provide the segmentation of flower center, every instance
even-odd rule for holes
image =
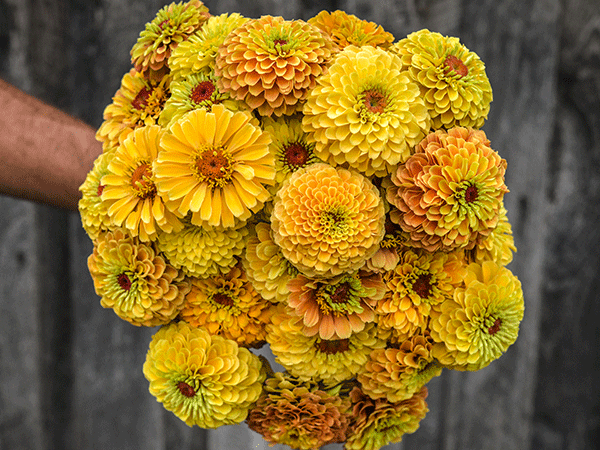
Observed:
[[[412,290],[416,293],[422,298],[425,299],[431,296],[432,292],[431,279],[431,273],[425,273],[418,276],[418,277],[415,281],[412,286]]]
[[[342,209],[334,209],[332,210],[322,212],[320,216],[320,223],[323,229],[325,235],[334,238],[342,238],[346,233],[349,226],[346,215]]]
[[[213,301],[218,304],[226,307],[230,307],[234,305],[234,300],[228,295],[224,293],[219,292],[219,293],[214,294],[212,298]]]
[[[216,88],[215,88],[214,84],[210,81],[202,81],[193,88],[189,97],[194,103],[199,104],[205,101],[210,99]]]
[[[152,92],[152,90],[145,87],[143,87],[137,94],[135,98],[133,99],[132,103],[132,107],[136,109],[137,110],[141,110],[145,108],[148,104],[148,100]]]
[[[349,339],[341,339],[337,340],[321,340],[315,343],[315,347],[322,353],[329,354],[335,354],[344,352],[349,349]]]
[[[334,292],[330,296],[330,301],[337,304],[344,303],[348,302],[348,298],[351,288],[351,286],[347,282],[337,286]]]
[[[309,150],[305,146],[298,142],[290,144],[284,148],[285,162],[293,169],[291,170],[296,170],[304,166],[307,162],[309,158]]]
[[[499,331],[502,323],[502,320],[499,318],[498,317],[490,328],[489,326],[488,333],[489,335],[493,335]]]
[[[183,396],[187,397],[188,398],[194,397],[196,393],[193,387],[186,383],[186,382],[181,381],[177,383],[177,387]]]
[[[119,285],[123,290],[128,291],[131,289],[132,283],[129,277],[126,273],[122,273],[118,275],[117,280],[117,281]]]
[[[211,150],[207,150],[199,154],[193,164],[193,168],[201,180],[207,182],[211,188],[217,187],[224,187],[232,177],[233,169],[231,155],[223,153],[223,149],[213,149]]]
[[[387,100],[385,96],[380,92],[374,89],[371,89],[363,92],[364,97],[363,99],[363,103],[366,109],[371,113],[380,114],[384,112],[387,105]]]
[[[100,184],[99,184],[97,188],[97,193],[98,197],[101,197],[102,193],[104,189],[104,185]]]
[[[132,175],[131,180],[131,184],[135,191],[137,196],[143,199],[155,197],[156,193],[156,187],[151,179],[152,175],[152,171],[150,165],[147,163],[142,163],[135,169]]]
[[[473,202],[477,199],[478,195],[478,191],[477,189],[474,185],[470,185],[465,189],[464,196],[465,202],[469,203]]]
[[[273,41],[274,46],[282,46],[287,44],[288,43],[287,40],[283,39],[277,39]]]
[[[453,55],[449,55],[444,62],[445,70],[445,74],[449,74],[449,73],[453,72],[461,78],[468,74],[468,69],[462,60]]]

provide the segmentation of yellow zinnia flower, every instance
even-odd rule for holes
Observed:
[[[102,177],[108,173],[108,164],[112,156],[111,154],[101,153],[94,162],[92,170],[86,176],[84,183],[79,187],[82,197],[78,203],[78,209],[81,217],[82,225],[89,237],[93,240],[97,239],[100,232],[109,230],[111,227],[111,221],[108,212],[108,206],[106,201],[102,201],[101,197],[104,187],[101,183]]]

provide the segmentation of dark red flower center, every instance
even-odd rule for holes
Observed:
[[[132,283],[129,277],[126,273],[122,273],[118,275],[117,280],[117,281],[119,285],[123,290],[128,291],[131,289]]]
[[[493,335],[499,331],[501,326],[502,322],[500,318],[497,318],[494,323],[490,328],[489,326],[488,333],[489,335]]]
[[[309,159],[309,152],[307,148],[299,142],[295,142],[287,146],[284,150],[286,162],[291,166],[298,168],[303,167]]]
[[[221,169],[227,169],[230,165],[228,160],[223,153],[222,150],[216,150],[212,151],[204,151],[196,161],[196,166],[199,173],[211,180],[217,180],[226,177],[226,171]]]
[[[198,104],[202,103],[204,101],[209,100],[216,89],[214,85],[211,81],[202,81],[193,88],[190,95],[190,99],[194,102]]]
[[[150,165],[146,163],[142,163],[134,171],[131,177],[131,184],[136,191],[139,197],[144,198],[154,197],[156,193],[156,187],[151,180],[152,175],[152,171]]]
[[[228,295],[224,293],[217,293],[212,296],[213,301],[220,305],[224,306],[229,307],[234,305],[234,300]]]
[[[97,188],[97,195],[100,197],[101,196],[104,189],[104,186],[101,184],[99,184]]]
[[[341,339],[337,340],[322,340],[315,344],[317,350],[322,353],[329,354],[335,354],[347,351],[349,348],[349,339]]]
[[[177,383],[177,387],[183,396],[190,398],[195,396],[196,393],[193,387],[186,383],[182,381],[181,381]]]
[[[472,185],[469,185],[465,190],[464,194],[465,202],[469,203],[473,202],[477,199],[478,195],[478,191],[476,187]]]
[[[283,46],[287,44],[288,43],[287,40],[283,39],[277,39],[273,41],[273,44],[276,46]]]
[[[347,303],[350,291],[350,285],[347,283],[342,283],[336,287],[335,291],[330,295],[330,299],[332,303],[340,304],[341,303]]]
[[[387,99],[383,94],[376,90],[371,89],[364,92],[364,104],[367,110],[373,113],[377,113],[379,114],[383,113],[387,104]]]
[[[431,278],[432,275],[429,273],[419,275],[415,281],[412,286],[412,290],[416,293],[422,298],[425,299],[430,297],[432,293]]]
[[[446,73],[453,72],[461,78],[468,74],[468,69],[462,60],[453,55],[449,55],[444,62],[444,66],[446,67],[445,71]]]
[[[152,90],[145,87],[143,87],[137,94],[135,98],[133,99],[132,103],[132,107],[138,110],[142,110],[144,108],[148,105],[148,100],[152,92]]]

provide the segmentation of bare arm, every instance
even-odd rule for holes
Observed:
[[[78,188],[84,181],[87,173],[92,167],[94,159],[102,152],[102,145],[94,139],[95,130],[88,125],[24,93],[0,79],[0,193],[69,209],[76,210],[80,194]]]

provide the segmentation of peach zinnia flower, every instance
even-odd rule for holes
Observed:
[[[244,101],[253,109],[263,116],[291,114],[297,110],[300,102],[304,100],[308,91],[315,86],[316,78],[322,74],[334,51],[335,47],[331,40],[317,28],[301,20],[287,21],[280,17],[265,16],[248,22],[231,32],[218,50],[215,69],[221,87],[233,97]]]
[[[360,272],[354,275],[350,274],[343,274],[329,280],[313,280],[299,275],[288,283],[290,294],[287,303],[294,313],[303,318],[304,330],[308,337],[317,335],[323,339],[347,339],[352,333],[362,331],[367,323],[375,321],[374,306],[385,295],[385,287],[379,275]]]
[[[156,182],[159,193],[172,201],[178,213],[185,215],[190,211],[192,224],[231,227],[249,218],[271,197],[264,185],[273,183],[275,173],[273,157],[269,151],[270,136],[254,124],[250,115],[242,112],[231,112],[222,105],[213,105],[211,112],[202,109],[192,111],[173,124],[161,141],[163,148],[155,164]]]
[[[359,173],[321,163],[317,163],[296,171],[283,185],[277,193],[271,218],[274,240],[281,247],[283,255],[303,273],[308,276],[329,277],[359,269],[377,250],[384,233],[384,205],[377,189],[368,179]]]

